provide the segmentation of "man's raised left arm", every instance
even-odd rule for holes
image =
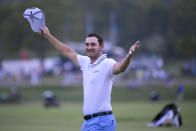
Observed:
[[[140,46],[140,41],[138,41],[133,45],[132,45],[128,53],[124,59],[120,62],[116,63],[113,67],[112,73],[114,74],[118,74],[125,71],[130,63],[132,56],[135,52]]]

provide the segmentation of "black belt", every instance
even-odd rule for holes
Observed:
[[[113,114],[112,111],[108,111],[104,112],[94,113],[90,115],[85,115],[84,118],[86,120],[88,120],[94,117],[108,115]]]

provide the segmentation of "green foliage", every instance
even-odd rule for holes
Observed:
[[[195,44],[196,30],[195,32],[196,24],[196,15],[195,11],[196,7],[196,0],[173,0],[169,2],[165,2],[164,0],[120,0],[122,1],[114,0],[95,0],[97,1],[86,0],[82,1],[78,0],[28,0],[18,0],[20,1],[8,2],[4,2],[0,4],[0,55],[6,58],[16,56],[21,49],[26,48],[36,53],[38,57],[45,57],[51,49],[51,47],[48,42],[37,34],[32,32],[28,22],[24,19],[22,15],[25,9],[31,7],[38,7],[42,9],[46,12],[46,23],[50,30],[56,37],[62,41],[83,41],[86,33],[86,14],[90,13],[93,18],[94,31],[102,35],[107,40],[109,39],[110,27],[110,14],[113,13],[117,15],[118,36],[117,40],[120,46],[124,47],[128,50],[131,44],[138,40],[142,41],[143,45],[141,49],[141,52],[161,55],[166,57],[181,58],[190,58],[195,57],[195,51],[196,49]],[[157,35],[160,39],[160,41],[156,41]]]
[[[167,49],[169,50],[169,54],[168,55],[176,56],[178,59],[181,58],[191,58],[195,57],[195,53],[196,49],[195,43],[196,31],[195,32],[196,24],[196,10],[195,12],[196,6],[196,1],[194,0],[189,0],[185,1],[181,0],[174,0],[169,12],[170,13],[169,18],[169,22],[167,35],[166,40],[167,38]]]

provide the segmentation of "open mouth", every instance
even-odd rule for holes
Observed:
[[[89,53],[91,53],[89,54],[96,52],[91,50],[86,52]]]
[[[91,52],[88,52],[88,55],[93,55],[95,53]]]

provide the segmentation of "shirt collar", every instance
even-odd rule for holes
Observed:
[[[97,65],[98,64],[106,58],[107,58],[107,54],[104,54],[101,56],[93,63],[90,65]]]

